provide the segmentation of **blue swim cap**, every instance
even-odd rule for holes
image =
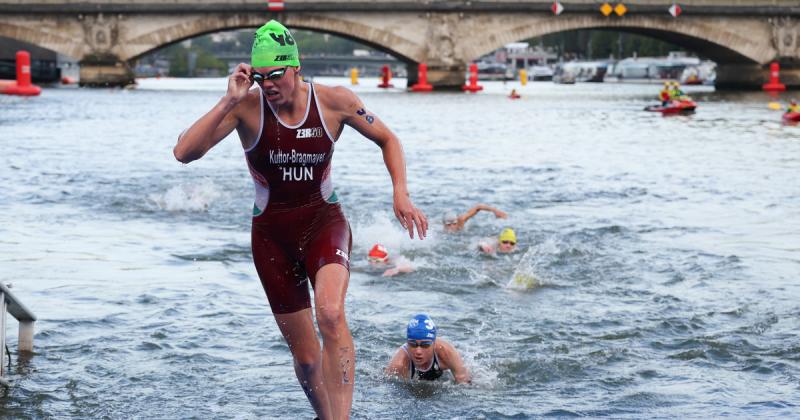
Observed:
[[[407,339],[412,340],[427,340],[425,339],[435,340],[437,328],[431,318],[426,314],[420,313],[410,320],[407,327]]]

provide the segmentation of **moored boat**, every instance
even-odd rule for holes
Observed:
[[[689,113],[694,112],[697,106],[695,102],[691,100],[686,99],[684,100],[677,100],[671,101],[669,105],[665,106],[661,105],[654,105],[645,107],[644,111],[656,112],[660,112],[664,115],[680,114],[685,113]]]
[[[791,123],[795,123],[800,122],[800,112],[788,112],[784,113],[782,118],[784,122]]]

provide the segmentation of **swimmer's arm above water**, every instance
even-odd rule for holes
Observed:
[[[237,114],[237,106],[244,101],[253,82],[250,79],[251,66],[242,63],[238,65],[233,74],[229,77],[227,93],[212,109],[181,134],[173,151],[175,158],[182,163],[187,163],[201,158],[213,147],[240,125],[240,120]]]
[[[397,275],[403,273],[409,273],[414,272],[415,268],[410,260],[403,256],[399,256],[394,263],[395,267],[385,270],[382,277],[389,277]]]
[[[450,369],[454,377],[456,383],[463,384],[471,384],[472,379],[469,371],[466,367],[460,355],[453,345],[443,340],[437,340],[437,352],[443,365]]]
[[[492,238],[485,238],[480,241],[478,245],[478,249],[482,252],[486,254],[490,254],[494,255],[496,252],[496,241]]]
[[[496,218],[502,218],[504,219],[508,217],[506,213],[496,208],[489,206],[485,204],[478,204],[473,207],[463,214],[459,216],[460,222],[464,223],[465,222],[474,216],[480,211],[490,211],[494,214]]]
[[[393,357],[390,361],[388,365],[384,370],[384,374],[389,377],[396,377],[406,379],[408,379],[408,364],[409,362],[407,354],[401,349],[397,350]]]

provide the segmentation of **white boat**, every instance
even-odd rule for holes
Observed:
[[[554,71],[548,66],[541,65],[537,65],[529,68],[528,72],[528,76],[529,80],[538,81],[549,81],[553,79]]]
[[[576,80],[575,76],[569,69],[564,67],[564,66],[560,64],[554,69],[554,73],[552,77],[552,82],[559,84],[575,84]]]

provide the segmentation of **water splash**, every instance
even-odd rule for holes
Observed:
[[[529,247],[520,259],[520,260],[506,287],[510,289],[523,290],[528,290],[543,286],[550,283],[541,275],[544,271],[544,267],[551,259],[546,257],[556,255],[560,252],[560,248],[554,239],[551,238],[538,245]]]
[[[213,181],[209,179],[204,179],[197,184],[183,184],[171,187],[166,191],[162,193],[154,193],[149,195],[148,198],[157,205],[159,209],[171,212],[186,212],[207,211],[211,205],[221,197],[222,193]]]
[[[419,249],[426,250],[436,249],[438,241],[435,229],[429,229],[427,237],[423,241],[418,240],[415,229],[415,239],[411,241],[408,235],[408,231],[403,229],[399,224],[393,214],[386,212],[375,212],[372,217],[365,220],[358,220],[353,223],[354,248],[361,247],[368,248],[377,243],[383,244],[391,252],[406,251]]]

